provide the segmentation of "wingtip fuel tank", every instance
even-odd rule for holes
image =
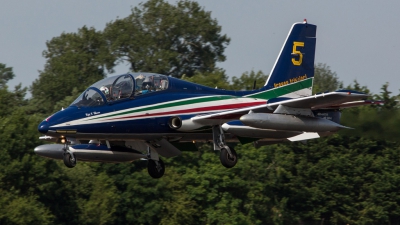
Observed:
[[[137,151],[131,149],[127,150],[126,148],[122,149],[106,149],[106,146],[95,145],[91,144],[82,144],[78,145],[74,145],[68,147],[71,152],[74,153],[78,160],[84,161],[99,162],[127,162],[136,160],[141,158],[145,158],[145,155]],[[41,145],[35,148],[34,151],[37,155],[44,157],[53,159],[62,160],[64,152],[64,144],[44,144],[46,145]]]
[[[284,130],[291,131],[317,132],[335,132],[343,128],[348,128],[332,121],[326,119],[314,117],[299,116],[291,115],[278,114],[262,113],[252,113],[241,116],[240,121],[245,125],[257,128],[266,129]]]

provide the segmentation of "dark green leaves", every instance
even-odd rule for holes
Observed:
[[[9,80],[13,79],[15,75],[14,74],[11,67],[8,67],[4,64],[0,63],[0,88],[4,88],[4,87]]]
[[[133,72],[144,71],[166,74],[178,77],[185,75],[189,77],[194,75],[195,71],[206,72],[210,72],[214,70],[216,62],[221,62],[225,60],[223,53],[230,40],[226,35],[221,35],[221,29],[216,20],[211,18],[211,13],[204,10],[198,3],[189,1],[179,1],[176,6],[162,0],[150,0],[132,9],[132,14],[125,18],[116,20],[108,23],[104,31],[104,36],[111,54],[115,57],[116,62],[128,62]]]
[[[332,91],[338,90],[338,89],[343,87],[343,84],[339,79],[336,73],[337,72],[332,71],[329,66],[323,63],[317,63],[315,66],[315,70],[313,88],[313,93],[317,93],[321,92]]]
[[[108,59],[109,57],[105,52],[105,44],[101,33],[92,28],[88,28],[84,26],[75,33],[64,33],[47,42],[47,50],[42,53],[47,60],[44,70],[40,72],[39,78],[34,81],[31,87],[32,96],[34,100],[40,102],[42,110],[44,109],[47,113],[53,112],[54,104],[72,94],[72,90],[77,89],[80,93],[93,83],[105,77],[105,68],[110,64]]]

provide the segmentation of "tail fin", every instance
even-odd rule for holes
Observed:
[[[316,40],[316,25],[309,24],[305,21],[302,23],[295,23],[292,27],[276,61],[274,65],[267,81],[263,89],[270,89],[287,86],[285,93],[287,94],[281,93],[285,95],[296,92],[296,97],[300,96],[308,96],[312,94],[312,86],[314,74],[314,64]]]

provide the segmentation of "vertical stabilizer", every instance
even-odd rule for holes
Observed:
[[[291,97],[308,96],[312,94],[312,86],[314,74],[314,64],[316,40],[316,25],[309,24],[305,21],[302,23],[297,23],[293,24],[279,55],[270,73],[270,75],[263,89],[266,90],[279,88],[280,89],[292,89],[284,96]]]

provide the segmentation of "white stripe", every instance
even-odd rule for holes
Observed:
[[[273,91],[277,89],[283,88],[288,85],[284,85],[286,86],[282,86],[270,89],[264,90],[265,91],[258,92],[251,94],[243,96],[244,97],[249,97],[263,93],[269,92]],[[288,84],[289,85],[301,82],[303,82],[309,79],[312,79],[312,82],[313,83],[313,79],[315,77],[311,77],[303,80]],[[310,94],[305,96],[309,96],[313,93],[311,91]],[[312,91],[313,84],[312,84],[311,87],[310,87]],[[280,96],[279,96],[277,97],[282,97]],[[290,94],[289,92],[288,94]],[[302,97],[304,97],[303,95]]]
[[[92,116],[79,119],[72,121],[67,122],[52,126],[49,128],[54,128],[68,126],[88,124],[95,124],[105,122],[116,122],[142,119],[163,117],[176,115],[176,113],[172,113],[172,111],[182,110],[196,108],[208,107],[212,107],[222,105],[229,105],[233,104],[255,102],[264,103],[265,100],[249,98],[235,98],[231,99],[226,99],[207,102],[196,103],[192,104],[155,109],[147,111],[136,112],[123,115],[118,115],[112,116],[105,118],[97,118],[102,117],[112,114],[118,114],[132,110],[134,108],[131,108],[115,112],[112,112],[104,114],[100,114],[96,116]],[[203,111],[195,112],[181,113],[178,115],[184,115],[208,113],[213,113],[222,111],[226,111],[228,109],[223,109],[221,110]],[[145,113],[150,115],[138,118],[126,118],[116,119],[114,118],[121,117],[143,116]],[[171,112],[171,114],[163,115],[151,115],[158,113],[164,113],[167,112]],[[151,107],[159,105],[158,103],[153,105],[149,105],[144,107]],[[142,107],[138,107],[134,110],[144,108]],[[167,102],[167,104],[172,103],[172,102]]]

